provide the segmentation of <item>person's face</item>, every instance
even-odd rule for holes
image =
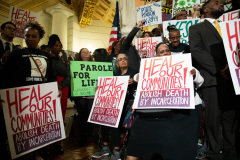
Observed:
[[[187,19],[187,12],[185,11],[182,11],[178,12],[176,16],[176,20],[180,20]]]
[[[223,4],[218,0],[211,0],[205,10],[207,10],[207,12],[211,12],[210,13],[214,18],[218,18],[222,15],[224,11]]]
[[[164,44],[161,44],[158,48],[157,50],[156,57],[166,56],[171,55],[171,51],[170,51],[168,46]]]
[[[150,37],[149,33],[145,33],[144,36],[144,38],[146,38]]]
[[[90,53],[88,49],[83,49],[81,52],[81,58],[84,60],[88,59],[89,61],[90,57]]]
[[[127,57],[123,54],[119,54],[117,60],[117,66],[121,68],[125,68],[128,67],[128,62]]]
[[[24,32],[26,44],[27,44],[28,48],[35,48],[35,50],[38,46],[38,44],[40,40],[39,34],[38,30],[30,28],[26,28]]]
[[[51,52],[55,54],[59,54],[61,52],[62,48],[62,44],[58,41],[56,41],[56,42],[52,48],[51,47]]]
[[[118,42],[114,48],[116,53],[117,50],[118,51],[120,51],[120,42]]]
[[[171,42],[172,47],[176,47],[179,46],[180,42],[180,31],[174,31],[169,33],[169,38]]]
[[[15,26],[14,26],[11,24],[6,24],[4,29],[2,30],[1,31],[2,36],[3,38],[12,39],[15,37],[16,30]]]

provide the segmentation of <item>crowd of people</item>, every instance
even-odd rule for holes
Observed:
[[[130,129],[122,127],[126,116],[129,110],[133,112],[132,106],[137,88],[141,59],[147,57],[147,53],[143,51],[139,52],[132,43],[135,36],[145,23],[142,19],[137,24],[127,36],[112,44],[112,52],[106,57],[104,61],[113,63],[114,69],[114,76],[120,76],[129,75],[128,89],[120,122],[118,128],[115,128],[93,124],[90,125],[92,134],[97,144],[101,140],[100,150],[92,155],[93,158],[100,158],[104,160],[119,160],[123,159],[132,160],[142,159],[173,160],[192,160],[196,159],[200,134],[201,122],[204,118],[206,135],[205,139],[207,144],[206,155],[208,160],[240,160],[240,109],[238,101],[240,97],[235,94],[223,43],[220,31],[216,29],[221,22],[217,20],[223,13],[223,4],[218,0],[209,0],[202,6],[200,16],[206,19],[202,22],[190,27],[189,32],[189,45],[180,43],[180,31],[174,26],[168,26],[169,36],[169,40],[163,37],[160,29],[156,28],[151,32],[145,32],[140,36],[143,38],[158,36],[162,36],[163,42],[158,44],[155,49],[156,53],[156,57],[167,56],[179,54],[191,53],[193,69],[189,72],[193,77],[195,91],[194,95],[195,109],[188,110],[174,109],[166,109],[134,110],[134,117]],[[27,23],[24,30],[24,37],[27,47],[20,49],[12,43],[15,36],[16,26],[11,22],[6,22],[1,25],[0,56],[0,89],[31,85],[57,81],[63,119],[64,121],[67,105],[67,100],[69,96],[70,74],[70,65],[71,61],[94,61],[94,57],[92,56],[87,48],[83,48],[74,57],[74,52],[66,59],[59,56],[62,50],[62,44],[60,39],[57,34],[50,35],[48,44],[39,47],[39,43],[45,33],[43,27],[36,22]],[[83,97],[74,97],[73,99],[77,108],[77,115],[80,120],[80,128],[85,130],[81,132],[79,146],[81,147],[87,144],[87,130],[88,126],[87,119],[91,110],[94,99],[93,96]],[[2,107],[0,110],[0,157],[4,159],[8,159],[7,143],[7,136]],[[121,134],[128,132],[128,138],[127,149],[121,151]],[[36,159],[42,160],[44,152],[46,157],[48,151],[48,147],[44,147],[43,149],[35,151]],[[63,154],[64,150],[61,145],[61,141],[53,144],[54,151],[58,154]],[[187,18],[187,11],[181,10],[173,19],[179,20]]]

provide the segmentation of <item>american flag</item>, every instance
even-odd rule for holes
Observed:
[[[117,41],[121,39],[120,25],[119,16],[119,11],[118,2],[116,2],[116,12],[115,14],[113,23],[110,35],[109,45],[108,52],[109,54],[112,50],[112,43],[115,41]]]

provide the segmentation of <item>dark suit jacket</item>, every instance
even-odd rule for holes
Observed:
[[[73,57],[71,56],[69,56],[68,59],[68,61],[74,61]]]
[[[219,84],[224,83],[225,80],[221,77],[219,73],[220,71],[227,63],[223,41],[221,37],[213,25],[207,20],[204,21],[204,22],[194,25],[189,28],[189,44],[193,59],[198,63],[198,68],[201,74],[204,78],[204,83],[202,87],[214,86]]]

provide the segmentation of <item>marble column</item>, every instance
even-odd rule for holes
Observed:
[[[63,50],[67,50],[67,33],[68,27],[67,23],[68,17],[74,15],[74,12],[71,10],[60,4],[58,4],[56,5],[46,9],[46,11],[52,15],[52,33],[50,34],[57,34],[59,36],[63,46]]]

